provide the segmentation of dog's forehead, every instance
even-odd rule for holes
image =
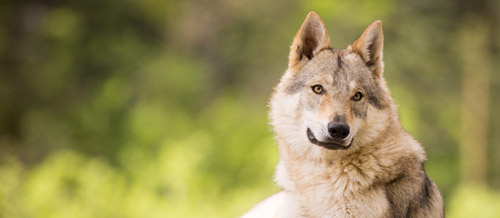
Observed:
[[[366,67],[361,58],[355,53],[346,49],[341,50],[327,50],[320,53],[310,61],[310,63],[304,67],[303,72],[305,77],[312,78],[322,78],[325,82],[337,84],[339,83],[347,85],[353,80],[356,80],[365,69]]]
[[[319,74],[321,74],[335,72],[338,68],[336,59],[334,58],[338,56],[337,51],[327,50],[320,53],[316,56],[304,67],[304,71],[312,76]]]
[[[288,79],[280,81],[285,85],[285,91],[290,94],[296,93],[304,87],[304,86],[313,85],[317,83],[331,86],[340,90],[349,90],[353,87],[350,87],[351,81],[356,80],[363,80],[363,75],[367,73],[368,69],[362,60],[360,56],[348,49],[341,50],[324,50],[311,59],[303,68],[296,72],[292,72],[290,77],[285,77]],[[360,85],[364,82],[358,81]]]

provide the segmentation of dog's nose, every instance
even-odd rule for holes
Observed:
[[[333,137],[335,139],[344,139],[349,135],[350,129],[349,125],[347,123],[341,122],[330,122],[328,125],[328,131],[332,138]]]

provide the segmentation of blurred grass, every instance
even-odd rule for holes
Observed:
[[[279,0],[271,2],[261,0],[171,1],[129,1],[119,2],[90,0],[31,2],[9,0],[0,5],[0,217],[238,217],[262,199],[280,190],[273,184],[273,172],[279,156],[268,122],[266,102],[285,67],[289,44],[308,10],[316,10],[325,21],[334,47],[340,49],[352,42],[370,22],[379,18],[384,22],[385,43],[384,47],[385,77],[400,110],[401,119],[405,128],[423,144],[428,154],[426,169],[445,197],[447,217],[499,217],[500,153],[500,117],[493,111],[498,111],[500,104],[493,99],[499,94],[500,75],[492,74],[491,81],[490,120],[488,138],[488,179],[480,186],[465,184],[460,179],[459,145],[461,138],[461,61],[464,55],[457,48],[456,33],[463,32],[461,24],[471,13],[481,17],[489,28],[489,51],[484,55],[491,59],[492,69],[500,67],[497,61],[500,42],[496,29],[498,22],[498,3],[490,0],[456,2],[451,0],[394,1],[390,0],[364,1],[325,1]]]
[[[202,116],[211,117],[203,122],[181,120],[192,127],[187,135],[177,139],[164,137],[154,152],[132,145],[125,147],[120,154],[119,168],[103,158],[87,155],[71,150],[61,150],[51,154],[41,163],[34,167],[29,168],[15,159],[8,159],[0,165],[0,211],[3,217],[183,217],[236,217],[248,208],[248,202],[257,202],[268,194],[278,191],[272,181],[272,173],[278,157],[270,132],[266,128],[265,113],[243,113],[242,104],[230,98],[226,98],[206,109]]]

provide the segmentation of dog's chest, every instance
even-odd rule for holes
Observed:
[[[367,218],[386,217],[388,211],[389,205],[383,189],[379,188],[376,188],[365,190],[356,194],[331,194],[318,188],[319,189],[300,195],[295,199],[300,199],[300,205],[307,210],[303,213],[306,217],[317,218]]]
[[[290,187],[284,187],[284,189],[291,192],[289,204],[296,208],[296,217],[332,218],[335,217],[385,217],[389,206],[385,193],[382,187],[377,187],[374,183],[380,168],[372,164],[362,164],[358,163],[339,165],[332,164],[332,165],[305,164],[280,169],[290,171],[284,174],[288,176]]]

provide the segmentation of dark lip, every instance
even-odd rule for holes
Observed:
[[[335,142],[331,141],[318,141],[310,129],[308,127],[307,131],[307,135],[310,142],[317,145],[325,148],[331,150],[345,150],[349,148],[354,140],[350,140],[352,141],[346,146],[345,146],[340,143]]]

